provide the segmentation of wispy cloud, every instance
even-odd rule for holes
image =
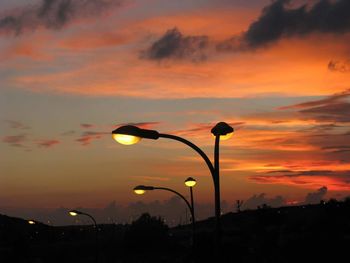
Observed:
[[[122,123],[116,124],[111,127],[116,128],[117,128],[121,126],[127,125],[131,125],[136,126],[140,128],[147,129],[152,129],[161,124],[163,123],[161,122],[131,122],[127,123]]]
[[[321,148],[324,150],[329,151],[333,153],[341,153],[350,152],[350,145],[347,146],[343,145],[335,145],[333,146],[328,146]]]
[[[167,177],[151,176],[129,176],[139,182],[145,182],[145,183],[157,181],[155,182],[162,182],[171,180],[169,179],[171,178]]]
[[[12,120],[5,120],[5,121],[10,127],[14,129],[18,129],[25,130],[30,129],[30,126],[26,125],[21,122]]]
[[[278,108],[281,110],[294,109],[300,109],[299,113],[303,114],[312,118],[315,120],[322,122],[339,122],[337,123],[346,122],[350,122],[350,103],[346,100],[350,95],[350,88],[342,92],[332,95],[323,99],[319,100],[310,101],[293,105]]]
[[[17,135],[7,136],[3,137],[2,142],[9,144],[10,146],[17,147],[25,147],[24,143],[27,139],[27,136],[24,134],[19,134],[21,135]]]
[[[56,145],[62,143],[58,140],[54,139],[40,139],[42,140],[38,140],[34,143],[39,147],[44,148],[50,148]]]
[[[83,123],[79,125],[83,128],[91,128],[96,127],[94,126],[96,125],[87,123]]]
[[[86,131],[88,132],[83,132],[79,138],[75,140],[78,142],[83,146],[85,146],[90,145],[92,141],[101,139],[103,136],[110,135],[110,133],[104,132]]]
[[[174,131],[171,133],[183,136],[185,135],[188,136],[197,136],[202,133],[205,132],[206,136],[216,124],[217,123],[193,123],[186,129]],[[233,129],[238,130],[240,129],[244,126],[245,122],[241,121],[243,122],[228,122],[227,124],[235,128]]]
[[[312,188],[326,186],[331,190],[336,191],[346,191],[350,190],[350,182],[349,180],[350,170],[310,170],[302,171],[294,170],[286,171],[286,172],[282,171],[268,172],[263,174],[259,174],[255,175],[249,177],[251,180],[261,184],[278,184],[296,186],[303,188]]]
[[[348,89],[344,91],[327,97],[323,99],[305,102],[293,105],[281,107],[279,108],[280,110],[293,109],[301,109],[313,107],[318,106],[324,106],[332,104],[336,104],[342,101],[348,97],[350,97],[350,89]]]
[[[76,134],[76,131],[72,130],[68,130],[70,131],[66,131],[60,134],[60,135],[65,136],[70,136]]]

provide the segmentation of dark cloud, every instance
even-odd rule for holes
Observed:
[[[325,195],[326,195],[328,190],[327,187],[324,186],[320,188],[315,192],[308,193],[305,199],[305,203],[308,204],[315,204],[320,203],[320,201],[324,199]]]
[[[208,45],[209,40],[207,36],[184,36],[176,27],[167,31],[160,39],[156,41],[146,50],[141,52],[141,58],[144,58],[152,60],[175,59],[186,59],[194,61],[202,61],[206,59],[206,54],[205,50]]]
[[[263,8],[261,16],[249,26],[248,30],[244,32],[239,36],[235,36],[219,44],[217,48],[223,51],[230,51],[259,48],[287,37],[299,37],[307,35],[311,33],[331,33],[342,34],[350,31],[350,0],[318,0],[312,5],[306,4],[296,7],[291,6],[296,2],[289,0],[276,0],[269,5]]]
[[[48,29],[58,30],[74,20],[83,18],[87,18],[97,16],[114,7],[121,5],[122,0],[42,0],[40,4],[24,7],[19,10],[15,10],[7,12],[7,15],[0,17],[0,32],[13,33],[17,35],[27,31],[33,31],[41,27]]]
[[[328,69],[331,71],[339,72],[343,73],[347,73],[350,72],[350,59],[341,61],[334,60],[331,60],[328,64]]]

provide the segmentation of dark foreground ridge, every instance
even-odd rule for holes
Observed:
[[[222,216],[223,232],[223,238],[222,247],[219,255],[214,253],[214,242],[213,238],[214,218],[210,218],[197,223],[196,245],[193,251],[190,241],[191,235],[191,225],[169,228],[162,219],[145,214],[131,224],[123,225],[99,225],[98,262],[102,263],[133,262],[241,262],[277,263],[314,262],[348,262],[348,251],[350,247],[350,199],[343,202],[332,200],[317,205],[312,205],[272,208],[265,206],[255,210],[226,214]],[[24,262],[37,263],[48,262],[52,263],[61,262],[96,262],[95,255],[95,229],[91,226],[74,226],[54,227],[38,223],[30,225],[26,220],[0,215],[0,263]]]

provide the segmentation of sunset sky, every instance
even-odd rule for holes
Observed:
[[[246,200],[264,192],[267,199],[281,196],[284,203],[303,202],[308,193],[321,193],[323,198],[345,198],[350,192],[350,0],[275,0],[73,0],[0,0],[0,213],[25,217],[28,210],[84,207],[98,209],[103,209],[114,200],[118,206],[129,207],[136,203],[146,205],[156,200],[167,203],[172,196],[167,192],[156,191],[140,197],[133,194],[132,187],[141,184],[170,187],[189,195],[183,183],[188,176],[196,178],[198,183],[195,189],[196,203],[204,207],[213,203],[213,184],[207,167],[194,151],[182,144],[162,139],[155,141],[143,140],[135,146],[122,146],[112,140],[111,131],[122,124],[132,123],[140,127],[178,135],[194,142],[212,158],[214,139],[209,131],[218,121],[225,121],[235,128],[234,137],[221,143],[221,196],[227,203],[227,211],[232,211],[236,199]]]

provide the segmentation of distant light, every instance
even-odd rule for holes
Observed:
[[[28,220],[28,223],[32,225],[36,224],[37,223],[33,220]]]
[[[69,211],[69,214],[72,216],[76,216],[79,214],[77,212],[73,211]]]
[[[138,143],[141,139],[141,137],[131,135],[121,134],[112,134],[113,139],[119,143],[125,145],[132,145]]]

